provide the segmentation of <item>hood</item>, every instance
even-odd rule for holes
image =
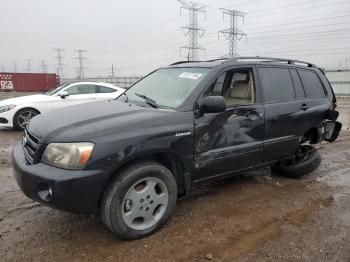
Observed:
[[[23,104],[36,102],[45,101],[50,99],[50,96],[45,95],[41,94],[35,94],[37,95],[32,95],[17,97],[4,100],[0,101],[0,106],[10,105],[12,104],[19,105]]]
[[[94,141],[99,137],[116,134],[121,135],[122,133],[127,134],[136,130],[140,131],[150,127],[154,128],[158,125],[165,125],[164,121],[170,122],[169,114],[175,114],[175,111],[150,108],[147,108],[131,104],[114,100],[103,101],[87,103],[68,107],[39,115],[33,118],[30,122],[28,128],[31,133],[42,140],[42,143],[61,142]]]

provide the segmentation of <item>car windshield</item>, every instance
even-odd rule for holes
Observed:
[[[69,84],[67,83],[63,83],[65,84],[62,84],[54,88],[49,90],[42,94],[48,95],[50,96],[55,94],[61,90]]]
[[[182,104],[188,97],[198,84],[204,77],[208,73],[209,69],[207,68],[163,68],[156,71],[147,76],[135,84],[125,92],[129,100],[134,101],[141,101],[149,103],[152,102],[153,106],[156,107],[176,108]]]

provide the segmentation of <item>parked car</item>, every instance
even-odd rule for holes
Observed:
[[[18,130],[23,130],[27,123],[35,116],[41,113],[48,112],[60,108],[87,102],[104,99],[112,99],[121,95],[126,90],[108,83],[96,82],[78,82],[69,84],[68,83],[62,84],[57,87],[42,94],[31,95],[27,96],[18,97],[0,101],[0,127],[13,127]]]
[[[175,207],[178,196],[186,194],[195,186],[201,183],[227,177],[244,170],[270,165],[275,174],[291,177],[299,177],[315,170],[321,162],[320,154],[313,145],[323,140],[331,142],[336,140],[342,125],[337,121],[336,100],[330,84],[322,71],[311,63],[273,58],[239,58],[201,62],[179,62],[153,72],[135,84],[116,100],[104,101],[62,109],[35,117],[27,127],[23,141],[14,146],[13,153],[16,181],[27,196],[46,205],[67,211],[88,213],[100,210],[103,222],[111,232],[125,239],[134,239],[146,236],[156,231],[168,220]]]

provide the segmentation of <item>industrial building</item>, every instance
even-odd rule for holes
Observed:
[[[340,69],[338,70],[328,70],[326,71],[326,75],[330,82],[337,97],[348,96],[350,96],[350,69]]]

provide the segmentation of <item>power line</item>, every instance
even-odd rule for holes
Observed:
[[[65,65],[61,62],[63,61],[62,52],[65,50],[62,48],[54,48],[53,51],[56,52],[57,56],[56,55],[57,63],[56,65],[57,67],[56,71],[58,76],[59,75],[62,78],[64,78],[63,65]]]
[[[78,60],[78,67],[74,69],[78,70],[77,71],[77,78],[82,79],[84,79],[85,78],[84,69],[86,69],[88,68],[84,67],[83,61],[87,59],[84,57],[84,53],[85,53],[88,51],[86,50],[79,49],[74,51],[78,53],[78,57],[75,58],[73,58]]]
[[[316,6],[304,7],[297,9],[289,9],[285,10],[280,14],[294,13],[297,11],[301,11],[308,10],[310,9],[315,10],[319,7],[331,6],[335,6],[341,4],[348,3],[348,0],[347,1],[335,2],[331,3],[321,4]],[[256,15],[254,14],[254,19],[258,17],[258,18],[263,17],[261,18],[267,17],[271,17],[271,14],[267,14],[265,13],[271,10],[273,10],[272,9],[267,9],[269,10],[264,10],[264,14]],[[309,1],[305,1],[299,2],[302,4],[306,4],[310,2],[314,2],[316,0],[313,0]],[[206,28],[208,28],[219,24],[221,23],[212,23],[214,24],[207,25]],[[273,8],[274,9],[277,9],[287,7],[285,6],[280,6]],[[298,17],[294,18],[290,18],[292,19],[296,19],[301,18],[303,17]],[[280,18],[284,21],[286,20],[285,17]],[[256,13],[262,12],[260,9],[260,11],[253,12]],[[251,11],[249,14],[250,16],[252,13]],[[306,16],[309,17],[311,16]]]
[[[218,32],[220,36],[221,32],[229,42],[229,57],[233,58],[237,56],[237,41],[241,40],[241,38],[247,35],[240,30],[239,29],[237,23],[239,17],[244,18],[245,13],[235,10],[230,9],[222,8],[223,16],[224,19],[225,15],[229,16],[230,20],[230,28],[222,30]]]
[[[315,10],[319,7],[333,6],[346,3],[348,4],[350,2],[347,0],[346,1],[336,2],[322,4],[314,6],[304,7],[296,9],[289,9],[288,7],[287,11],[284,11],[283,14],[290,13],[294,13],[297,11],[301,11],[308,10],[310,9]],[[285,5],[287,6],[281,6],[265,10],[260,10],[253,13],[254,12],[250,12],[250,14],[254,13],[254,17],[262,17],[271,16],[271,14],[266,14],[266,12],[268,12],[274,9],[284,8],[289,5]],[[314,0],[310,1],[303,1],[300,3],[305,4],[316,1]],[[255,13],[264,13],[260,15],[255,15]]]
[[[323,28],[327,26],[340,25],[349,25],[349,22],[336,22],[338,23],[333,23],[325,25],[315,25],[307,26],[307,29],[314,28]],[[278,32],[282,31],[282,28],[278,30],[274,30],[262,31],[262,30],[250,32],[252,33],[250,34],[255,33],[253,34],[260,33],[269,33]],[[300,27],[294,28],[283,29],[283,30],[284,31],[288,31],[295,30],[305,29],[305,25],[304,27]],[[312,31],[311,33],[313,33]]]
[[[198,25],[198,16],[199,12],[201,12],[206,13],[205,8],[208,6],[198,4],[198,3],[193,2],[189,2],[181,0],[177,0],[183,5],[180,8],[180,16],[181,14],[182,9],[184,9],[188,10],[189,16],[189,25],[181,28],[184,30],[184,34],[189,37],[188,41],[189,41],[188,45],[181,47],[180,50],[183,49],[187,49],[188,51],[188,61],[198,61],[199,57],[198,50],[204,50],[204,48],[200,47],[198,43],[198,39],[203,36],[205,30]]]

